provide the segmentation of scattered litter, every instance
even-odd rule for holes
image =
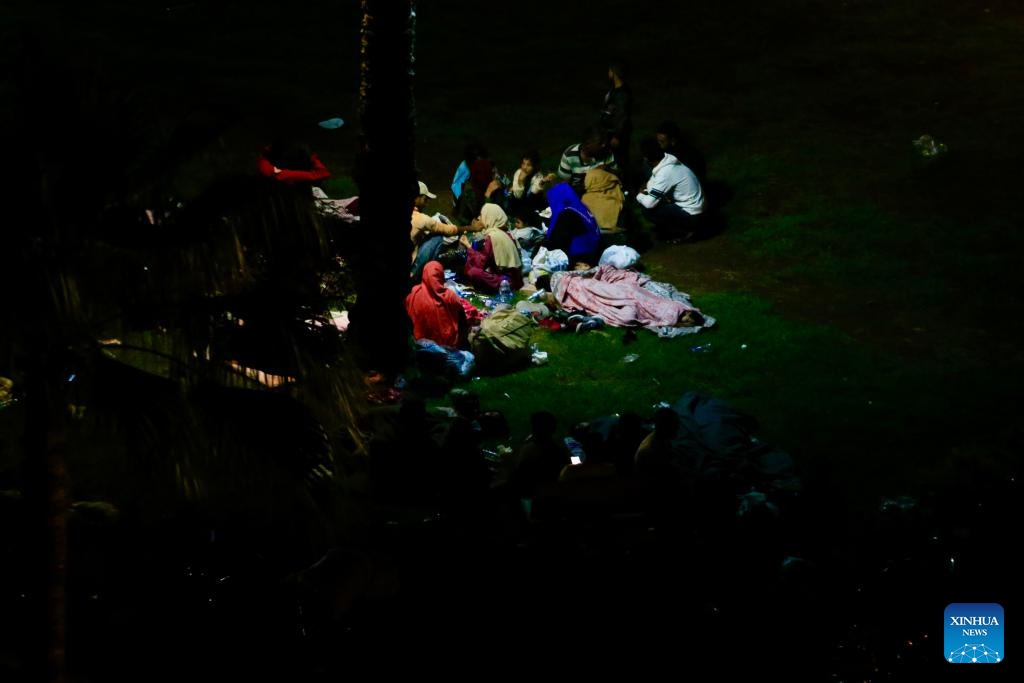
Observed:
[[[342,118],[332,118],[319,122],[318,124],[321,128],[328,129],[337,129],[343,126],[345,122]]]
[[[748,345],[744,343],[740,345],[740,349],[743,350],[747,349]]]
[[[538,366],[545,365],[548,360],[548,356],[547,352],[537,350],[533,352],[531,356],[531,360],[533,364]]]
[[[639,354],[633,353],[628,354],[621,359],[621,362],[626,363],[630,363],[634,362],[640,358]]]
[[[943,143],[937,142],[932,136],[925,134],[913,141],[913,145],[917,148],[921,155],[927,158],[939,156],[947,151],[947,146]]]
[[[711,343],[706,343],[706,344],[694,346],[690,348],[690,351],[696,353],[706,353],[710,352],[712,347]]]
[[[898,496],[883,498],[878,509],[882,512],[893,510],[911,510],[917,506],[917,500],[909,496]]]

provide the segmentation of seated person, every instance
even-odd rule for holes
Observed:
[[[568,183],[559,183],[547,192],[547,197],[551,210],[551,219],[543,244],[549,251],[559,249],[567,255],[570,269],[582,265],[589,267],[596,264],[599,254],[601,234],[596,218],[575,193]]]
[[[570,452],[563,442],[555,437],[558,421],[553,413],[546,411],[537,411],[530,415],[531,433],[517,453],[518,464],[508,480],[508,490],[520,498],[532,498],[543,485],[557,483],[564,467],[570,463]]]
[[[470,228],[446,223],[426,214],[422,210],[430,199],[436,198],[436,194],[430,192],[425,182],[418,181],[412,212],[410,237],[412,245],[411,285],[419,284],[424,265],[429,261],[436,259],[443,246],[445,237],[454,237],[466,231]]]
[[[496,292],[503,278],[507,278],[513,290],[519,290],[523,285],[522,260],[519,246],[509,232],[509,222],[507,216],[500,206],[492,203],[483,204],[479,217],[474,221],[472,228],[482,230],[483,242],[479,249],[475,248],[464,234],[459,240],[467,250],[464,273],[468,282],[476,288],[490,292]]]
[[[565,150],[561,158],[557,174],[559,178],[568,182],[580,197],[585,190],[585,178],[588,171],[595,168],[602,168],[618,175],[620,171],[606,136],[600,129],[593,129],[588,134],[583,142],[572,145]]]
[[[511,184],[507,191],[506,201],[507,205],[506,213],[511,216],[519,217],[540,212],[547,208],[546,187],[558,178],[555,174],[543,174],[540,169],[540,161],[539,152],[533,150],[522,155],[520,165],[514,174]],[[523,220],[530,225],[536,224]]]
[[[692,171],[702,185],[706,185],[706,163],[702,155],[691,142],[685,138],[679,126],[674,121],[662,121],[655,130],[655,138],[666,154],[670,154],[675,157]]]
[[[500,185],[497,181],[497,169],[488,152],[479,142],[471,142],[467,147],[464,159],[457,170],[452,185],[454,194],[456,183],[462,181],[455,198],[454,217],[457,222],[468,223],[479,214],[480,208]]]
[[[585,190],[581,200],[594,216],[601,230],[619,231],[619,217],[625,201],[624,195],[619,177],[603,169],[593,169],[586,174],[585,181]]]
[[[701,185],[695,174],[675,157],[665,153],[654,138],[645,138],[640,145],[641,152],[645,160],[652,165],[652,173],[644,188],[636,197],[645,217],[653,223],[655,232],[661,238],[680,236],[687,239],[693,236],[700,228],[699,218],[704,210],[704,197]]]
[[[429,261],[423,268],[421,283],[415,286],[405,299],[405,309],[412,323],[414,340],[429,340],[449,349],[468,349],[468,340],[469,326],[464,305],[460,297],[445,285],[444,271],[442,265],[436,261]]]
[[[331,174],[321,160],[304,145],[286,143],[282,141],[276,141],[263,149],[257,161],[258,171],[264,176],[289,185],[311,184],[328,178]]]

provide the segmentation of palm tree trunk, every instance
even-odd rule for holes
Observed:
[[[371,367],[385,371],[398,370],[409,361],[409,322],[404,309],[404,298],[407,293],[411,253],[410,216],[416,178],[414,152],[415,113],[413,91],[415,0],[362,0],[360,107],[362,144],[357,161],[357,180],[360,192],[361,237],[351,261],[356,275],[357,301],[351,315],[351,334]]]

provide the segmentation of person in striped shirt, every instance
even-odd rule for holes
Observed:
[[[607,136],[599,129],[594,129],[586,137],[584,141],[570,146],[563,152],[557,172],[558,177],[569,183],[581,197],[585,189],[585,180],[587,172],[593,169],[601,168],[618,175],[620,170],[608,142]]]

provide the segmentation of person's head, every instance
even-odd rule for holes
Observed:
[[[590,163],[596,159],[604,159],[608,154],[608,139],[605,132],[597,128],[593,128],[588,130],[581,143],[579,148],[581,159],[584,163]]]
[[[681,138],[681,131],[678,125],[672,121],[663,121],[657,127],[655,131],[655,138],[660,147],[665,151],[677,144]]]
[[[489,157],[488,151],[479,140],[471,139],[466,142],[463,154],[463,159],[467,165],[478,159],[485,159]]]
[[[530,418],[531,426],[531,433],[534,439],[553,438],[558,424],[557,417],[552,413],[548,411],[537,411],[532,413]]]
[[[436,295],[438,295],[444,290],[445,286],[444,267],[439,261],[433,260],[426,263],[423,268],[421,276],[421,283]]]
[[[509,228],[509,221],[508,217],[504,211],[499,205],[492,203],[485,203],[482,208],[478,219],[479,223],[483,230],[497,229],[504,230]]]
[[[540,159],[539,152],[535,150],[532,150],[525,153],[521,156],[520,169],[524,177],[528,178],[534,175],[540,168]]]
[[[629,71],[627,62],[620,58],[609,60],[608,73],[608,78],[610,83],[617,87],[625,83],[628,79],[629,75]]]
[[[640,141],[640,148],[641,154],[645,160],[652,164],[656,164],[664,158],[665,152],[655,137],[646,137]]]
[[[432,193],[424,182],[420,181],[417,181],[415,192],[414,205],[417,208],[422,209],[430,199],[436,198],[436,194]]]

